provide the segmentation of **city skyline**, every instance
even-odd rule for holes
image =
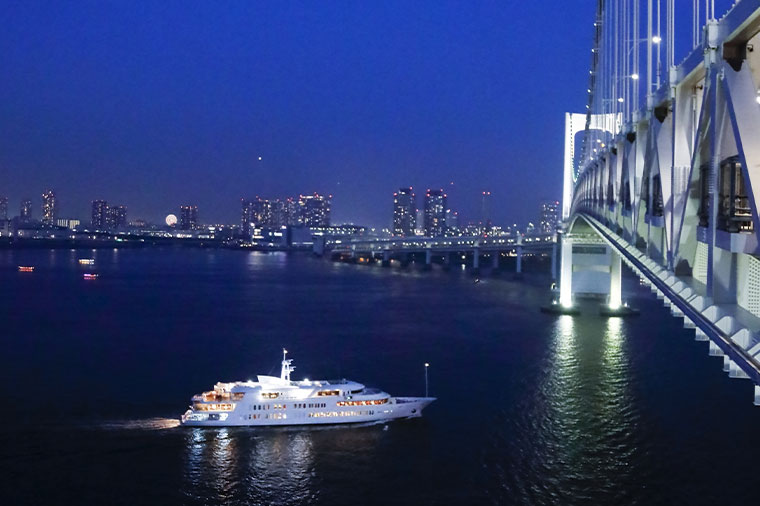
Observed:
[[[236,222],[240,211],[228,203],[254,195],[289,195],[303,189],[334,195],[333,220],[389,228],[385,196],[402,185],[445,189],[453,205],[467,221],[479,218],[481,204],[470,197],[487,188],[493,192],[493,222],[532,221],[534,201],[559,197],[562,147],[545,141],[562,137],[564,110],[583,110],[586,98],[575,92],[586,84],[586,68],[549,51],[544,54],[553,76],[518,74],[515,69],[531,65],[533,57],[515,44],[576,46],[578,56],[586,52],[591,31],[570,27],[587,25],[595,6],[589,5],[569,13],[549,12],[547,33],[503,29],[511,20],[545,14],[539,5],[388,3],[372,6],[240,4],[220,8],[198,5],[172,11],[149,5],[135,13],[126,2],[93,6],[12,4],[6,11],[7,27],[0,36],[6,64],[0,94],[6,106],[0,139],[0,194],[10,197],[9,209],[18,209],[21,199],[35,197],[50,186],[61,198],[62,213],[86,219],[93,198],[126,203],[132,216],[158,222],[181,202],[196,202],[205,221]],[[563,75],[563,86],[555,86],[553,75]],[[522,110],[526,99],[532,102],[530,115]],[[327,29],[339,18],[342,30]]]

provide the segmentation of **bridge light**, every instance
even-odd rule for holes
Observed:
[[[656,35],[651,38],[653,39],[651,39],[654,44],[659,44],[661,41],[662,40],[660,36],[658,35]]]
[[[639,79],[639,75],[636,73],[635,73],[630,76],[632,80],[637,80]]]
[[[620,103],[623,103],[624,102],[624,98],[620,97],[616,100]]]

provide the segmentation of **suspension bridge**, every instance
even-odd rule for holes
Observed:
[[[717,8],[715,1],[635,0],[598,0],[594,26],[586,112],[566,115],[563,217],[558,307],[571,312],[577,294],[590,291],[606,295],[609,308],[614,311],[623,304],[620,283],[621,263],[627,264],[688,328],[695,329],[696,340],[706,341],[709,355],[722,357],[724,370],[731,377],[754,381],[754,403],[760,405],[760,227],[758,215],[760,184],[760,0],[743,0]]]

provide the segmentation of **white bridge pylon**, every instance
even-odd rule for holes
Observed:
[[[760,135],[760,0],[740,0],[720,19],[709,11],[704,26],[694,28],[694,48],[677,66],[674,62],[675,35],[653,34],[651,27],[646,37],[641,40],[636,19],[616,18],[618,11],[603,8],[617,1],[600,2],[589,91],[589,114],[566,114],[563,214],[565,225],[561,248],[560,302],[572,304],[573,295],[586,291],[575,284],[594,281],[599,289],[606,283],[610,305],[619,303],[613,279],[618,268],[592,244],[601,242],[610,258],[617,256],[633,270],[671,310],[673,315],[684,319],[685,328],[695,328],[697,340],[709,342],[709,355],[722,357],[723,369],[733,378],[748,378],[754,382],[755,404],[760,403]],[[627,57],[634,47],[625,41],[647,42],[648,74],[638,77],[638,61],[631,69]],[[582,121],[587,129],[582,159],[577,161],[575,141]],[[605,47],[612,37],[603,31],[613,25],[629,38]],[[665,45],[666,61],[653,63],[654,43]],[[667,0],[667,27],[674,29],[674,0]],[[646,83],[643,95],[633,85],[632,77]],[[584,265],[590,254],[597,254],[592,264]],[[613,122],[601,112],[617,113]]]

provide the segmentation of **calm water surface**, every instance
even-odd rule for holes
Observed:
[[[507,275],[475,283],[465,272],[426,272],[337,264],[300,255],[166,249],[103,251],[0,251],[0,393],[4,408],[0,423],[0,498],[9,504],[756,504],[756,456],[760,446],[760,410],[752,405],[752,386],[747,380],[730,380],[721,370],[722,360],[708,357],[706,347],[632,278],[626,281],[626,298],[643,311],[638,320],[601,319],[589,303],[583,317],[549,317],[536,310],[546,299],[547,277],[535,273],[518,282]],[[279,371],[280,348],[290,349],[298,377],[347,377],[401,396],[424,394],[423,362],[430,361],[431,394],[439,397],[421,419],[371,426],[306,429],[184,429],[175,422],[193,395],[221,380],[236,380]],[[33,274],[17,273],[17,265],[36,265]],[[95,267],[79,266],[78,258],[95,257]],[[81,279],[88,269],[101,274],[95,282]]]

